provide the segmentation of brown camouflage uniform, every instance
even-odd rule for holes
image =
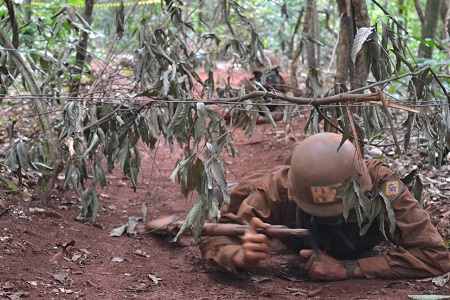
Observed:
[[[388,197],[395,213],[396,227],[393,237],[391,238],[392,246],[387,254],[373,257],[363,257],[366,252],[384,240],[383,236],[379,229],[379,224],[373,224],[364,236],[360,236],[356,218],[351,214],[347,222],[343,222],[337,234],[326,235],[327,228],[319,228],[319,232],[325,236],[320,243],[320,248],[337,259],[357,259],[362,271],[367,278],[417,278],[441,275],[450,271],[450,254],[444,244],[441,236],[431,222],[428,213],[422,209],[418,202],[396,177],[388,167],[378,160],[372,160],[367,163],[368,169],[373,182],[374,190],[384,191]],[[231,204],[227,212],[223,207],[221,222],[245,224],[255,216],[270,224],[285,225],[292,228],[297,227],[296,214],[297,205],[288,199],[287,193],[289,165],[280,165],[268,171],[256,172],[245,177],[231,190]],[[232,257],[241,247],[240,238],[221,236],[207,238],[201,242],[200,249],[205,259],[220,270],[235,273],[239,272],[232,263]],[[296,241],[292,238],[283,241],[292,246],[305,247],[304,240]],[[389,228],[389,224],[385,223],[385,228]],[[388,190],[392,185],[396,188]],[[389,218],[385,216],[386,223]]]

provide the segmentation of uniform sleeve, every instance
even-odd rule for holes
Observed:
[[[295,220],[295,204],[291,201],[287,201],[287,174],[290,167],[283,165],[268,171],[262,172],[257,172],[243,178],[232,190],[230,196],[230,206],[226,208],[222,207],[222,216],[220,220],[221,223],[228,223],[245,224],[249,223],[252,217],[258,217],[265,222],[272,224],[287,225],[286,222],[290,220]],[[238,274],[238,270],[236,270],[232,262],[232,258],[241,247],[241,241],[239,237],[217,236],[219,237],[209,237],[201,241],[199,245],[203,257],[214,267],[219,270]]]
[[[428,277],[441,275],[450,271],[450,256],[449,252],[445,246],[442,238],[435,227],[432,224],[428,213],[422,209],[419,203],[406,188],[399,188],[400,194],[389,198],[393,209],[395,213],[396,223],[396,229],[391,242],[395,245],[386,255],[374,257],[359,259],[358,262],[364,274],[368,278],[411,278]],[[382,188],[388,187],[386,181],[391,181],[393,189],[392,194],[396,191],[395,187],[396,181],[400,186],[401,183],[384,164],[376,160],[368,163],[369,170],[374,182],[374,186]],[[384,226],[387,228],[388,224]]]

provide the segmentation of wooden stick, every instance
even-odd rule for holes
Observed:
[[[143,226],[137,226],[137,233],[146,233],[150,232],[159,233],[164,233],[173,235],[177,234],[183,225],[183,221],[179,221],[175,216],[169,216],[149,222]],[[205,223],[202,231],[200,235],[203,236],[239,236],[243,235],[246,229],[250,227],[249,225],[213,223]],[[266,229],[258,229],[257,231],[272,238],[279,238],[289,236],[296,236],[305,237],[309,236],[309,230],[300,228],[291,228],[281,225],[272,225]],[[189,230],[186,234],[192,234]]]

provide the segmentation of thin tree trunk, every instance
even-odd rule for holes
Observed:
[[[430,39],[434,39],[437,27],[441,5],[441,0],[427,0],[426,6],[425,17],[422,30],[422,40]],[[418,57],[430,59],[432,56],[433,48],[429,47],[425,44],[421,43],[419,47],[419,52]]]
[[[337,63],[335,79],[335,84],[345,84],[353,81],[354,77],[354,68],[353,63],[351,60],[351,49],[353,41],[355,35],[353,18],[351,9],[351,5],[350,0],[337,0],[340,18],[339,37],[337,51]]]
[[[12,32],[12,44],[16,50],[19,46],[19,30],[15,12],[14,7],[15,3],[11,0],[4,0],[8,10],[9,20],[11,24]]]
[[[422,26],[425,21],[425,15],[422,8],[420,0],[414,0],[414,4],[418,15],[419,17],[420,22],[421,20]]]
[[[304,11],[302,8],[299,13],[298,19],[295,28],[293,36],[291,40],[291,46],[292,59],[290,71],[290,82],[292,87],[294,88],[298,87],[298,83],[297,74],[298,64],[302,50],[303,46],[303,42],[301,38],[300,41],[299,41],[295,39],[295,36],[297,36],[299,26],[303,17]]]
[[[312,39],[316,39],[316,22],[315,22],[317,17],[316,2],[315,0],[308,0],[307,15],[311,17],[307,17],[308,26],[304,27],[308,29],[306,33],[308,37]],[[306,42],[306,46],[308,65],[311,68],[317,68],[316,48],[316,44],[308,39]]]
[[[447,17],[447,15],[449,12],[449,5],[448,0],[440,0],[442,1],[441,4],[440,15],[445,27],[446,27],[447,35],[447,36],[450,35],[450,23]]]
[[[318,79],[317,60],[316,53],[316,44],[309,40],[304,40],[306,46],[308,65],[309,70],[306,81],[306,85],[305,96],[319,97],[322,96],[322,88],[320,83]],[[317,13],[316,4],[316,0],[308,0],[306,11],[306,15],[311,17],[307,17],[303,32],[303,40],[307,37],[311,39],[316,39],[315,35],[315,31],[314,27],[316,26],[315,22]]]
[[[24,0],[24,18],[25,23],[29,22],[31,19],[32,12],[31,7],[31,0]]]
[[[353,6],[353,11],[355,20],[356,28],[358,29],[364,27],[370,27],[370,19],[366,2],[366,0],[352,0]],[[355,67],[355,80],[351,82],[351,90],[361,87],[365,85],[368,77],[369,72],[370,71],[366,69],[362,52],[361,52],[356,56]]]
[[[74,79],[70,87],[70,93],[71,97],[77,97],[80,85],[80,80],[77,75],[81,75],[83,71],[85,61],[86,61],[87,50],[89,38],[89,32],[81,31],[80,35],[80,39],[77,45],[77,49],[74,72]],[[86,22],[90,25],[92,22],[93,9],[95,0],[85,0],[85,6],[83,18],[84,18]]]
[[[403,13],[403,8],[402,8],[404,4],[404,0],[398,0],[398,5],[397,5],[399,8],[399,15],[402,15]]]

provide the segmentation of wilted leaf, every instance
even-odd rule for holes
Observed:
[[[92,222],[95,223],[96,223],[96,219],[99,207],[99,203],[97,194],[95,188],[94,189],[93,187],[92,192],[91,212]]]
[[[16,146],[13,142],[9,148],[6,154],[4,162],[6,166],[8,166],[9,169],[14,170],[19,166],[17,162],[16,147]]]
[[[182,131],[188,119],[188,115],[190,112],[190,103],[178,103],[175,113],[167,129],[169,132],[173,132],[175,136],[179,135]]]
[[[10,140],[10,144],[13,143],[14,133],[14,126],[15,122],[11,121],[8,121],[7,123],[7,127],[8,137]]]
[[[52,277],[57,281],[61,283],[65,283],[68,279],[68,275],[64,272],[60,272],[56,274],[53,274]]]
[[[75,170],[75,166],[74,166],[73,162],[69,162],[68,166],[66,167],[65,180],[63,185],[63,189],[66,190],[67,190],[72,174]]]
[[[29,159],[28,154],[28,150],[22,140],[18,140],[20,141],[16,144],[16,150],[20,165],[24,170],[29,170],[29,166],[28,161]]]
[[[432,278],[432,283],[437,286],[440,287],[444,287],[446,285],[450,278],[450,272],[440,276],[439,276]]]
[[[189,168],[192,164],[192,163],[196,156],[196,154],[192,154],[188,159],[180,161],[181,162],[177,163],[175,170],[172,173],[170,177],[171,180],[174,181],[178,173],[185,168]]]
[[[154,44],[150,44],[150,48],[153,54],[156,56],[165,60],[170,64],[173,64],[173,62],[170,58],[163,50],[161,47],[161,46]]]
[[[369,36],[374,32],[375,28],[376,27],[362,27],[360,28],[359,28],[355,37],[351,53],[351,58],[353,63],[355,63],[357,55],[362,48],[363,45],[366,41]]]
[[[126,231],[128,226],[128,224],[124,224],[119,227],[114,229],[110,232],[109,236],[114,237],[119,237],[123,235]]]
[[[131,183],[132,181],[134,191],[136,192],[137,182],[138,175],[140,171],[141,162],[141,158],[139,150],[137,146],[133,146],[134,154],[130,161],[130,165],[129,174],[131,178]]]
[[[146,197],[141,206],[142,216],[142,220],[145,224],[146,223],[147,211],[147,194]]]
[[[111,261],[120,263],[124,262],[124,258],[123,260],[122,258],[117,256],[113,256],[111,259]]]
[[[81,196],[80,201],[82,205],[82,209],[80,213],[76,218],[78,220],[82,222],[86,221],[88,218],[92,218],[92,221],[95,223],[99,205],[98,200],[98,198],[94,187],[92,186],[83,191],[83,192]]]
[[[94,161],[92,168],[93,177],[95,182],[99,183],[101,187],[105,187],[106,185],[106,177],[101,163],[101,159],[96,157],[96,158]]]
[[[128,218],[127,230],[126,231],[128,236],[133,237],[137,235],[136,227],[138,223],[141,219],[142,218],[132,216]]]
[[[277,127],[277,126],[274,120],[270,111],[267,107],[266,105],[257,105],[258,109],[263,113],[266,118],[273,127]]]
[[[84,152],[82,156],[83,158],[87,156],[97,144],[97,143],[99,139],[98,135],[96,134],[98,133],[94,133],[92,137],[92,138],[89,148]]]
[[[388,214],[389,226],[389,230],[390,236],[393,236],[396,226],[395,214],[390,202],[386,195],[384,193],[380,192],[379,194],[380,194],[384,201],[386,210]]]
[[[159,277],[153,274],[148,274],[147,277],[148,275],[149,279],[151,279],[156,286],[159,282],[160,281],[164,280]]]
[[[195,141],[194,148],[200,141],[200,139],[206,135],[206,127],[207,117],[208,115],[206,111],[206,106],[203,102],[198,102],[197,105],[197,118],[196,123],[194,127],[194,143]]]
[[[216,46],[219,46],[221,40],[220,39],[215,33],[209,33],[204,35],[201,37],[205,40],[210,39],[214,39],[216,43]]]
[[[225,170],[222,164],[218,161],[216,157],[213,157],[211,163],[209,164],[214,178],[222,191],[227,189],[227,184],[225,178]]]
[[[350,211],[353,207],[356,199],[356,193],[354,192],[353,183],[353,178],[354,177],[350,176],[337,188],[336,193],[336,198],[343,199],[343,209],[344,207],[343,216],[346,221],[347,219]]]
[[[123,1],[120,1],[120,5],[118,9],[116,9],[116,32],[119,37],[122,38],[124,31],[124,6]]]

